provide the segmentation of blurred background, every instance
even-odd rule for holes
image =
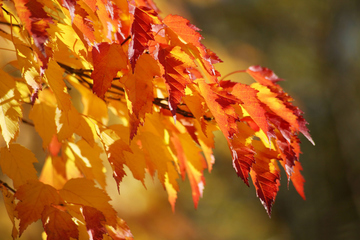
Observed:
[[[249,240],[265,239],[273,240],[328,239],[360,239],[360,56],[360,0],[298,1],[272,0],[155,0],[164,17],[169,13],[178,14],[187,18],[202,31],[204,45],[214,51],[224,62],[216,66],[223,75],[236,70],[245,69],[251,65],[260,65],[272,69],[279,77],[288,80],[279,84],[295,99],[294,103],[303,110],[316,146],[312,146],[306,139],[302,137],[302,153],[300,160],[304,169],[306,201],[302,200],[290,183],[288,190],[285,175],[282,171],[282,182],[270,219],[257,197],[253,185],[249,189],[237,176],[232,166],[230,154],[226,145],[221,136],[217,137],[215,166],[211,174],[205,172],[206,182],[204,194],[196,211],[193,205],[188,181],[182,182],[175,213],[173,213],[167,199],[167,195],[158,182],[147,179],[147,189],[130,177],[126,177],[120,188],[120,195],[114,190],[112,197],[114,205],[119,214],[128,224],[136,239],[143,240],[151,239],[166,240],[198,239]],[[11,230],[10,223],[3,203],[0,203],[0,239],[9,239]],[[37,222],[28,228],[21,239],[39,239],[41,222]],[[25,139],[33,151],[41,149],[41,140],[39,144],[31,138]],[[232,75],[230,79],[236,81],[249,81],[240,75]],[[22,126],[22,133],[29,134],[34,130],[29,126]],[[115,189],[113,180],[109,178],[109,188]],[[39,160],[44,159],[38,152]]]

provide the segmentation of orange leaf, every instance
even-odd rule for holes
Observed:
[[[57,240],[59,239],[70,240],[70,238],[75,238],[76,240],[79,236],[79,232],[76,224],[72,220],[72,216],[67,212],[63,211],[58,208],[52,206],[46,205],[41,215],[42,220],[44,229],[47,235],[47,240]]]
[[[214,76],[217,75],[211,61],[210,56],[207,51],[204,45],[200,42],[203,38],[199,32],[198,34],[199,29],[190,23],[189,20],[177,15],[169,15],[162,21],[180,38],[180,42],[186,42],[188,48],[192,48],[192,44],[199,52],[198,57],[204,66],[208,73]],[[192,49],[192,54],[197,54]]]
[[[13,181],[14,187],[17,189],[28,180],[33,179],[37,179],[37,173],[34,167],[33,163],[37,161],[34,154],[26,148],[18,144],[10,144],[8,148],[4,147],[0,149],[0,165],[2,170],[4,174],[8,175]]]
[[[36,131],[38,132],[43,141],[43,147],[45,150],[50,143],[53,137],[56,133],[55,116],[55,112],[56,108],[47,104],[43,102],[36,102],[38,103],[34,104],[29,114],[29,118],[33,121]]]
[[[60,196],[68,203],[76,204],[80,204],[84,206],[89,206],[97,209],[103,213],[105,217],[108,224],[112,226],[116,226],[116,213],[112,206],[109,204],[110,198],[104,191],[94,186],[94,182],[87,179],[79,178],[77,179],[70,179],[60,191]]]
[[[113,80],[113,78],[117,76],[117,72],[123,69],[127,69],[127,57],[124,52],[121,45],[116,43],[111,44],[104,42],[102,42],[92,49],[92,54],[94,70],[91,75],[91,77],[94,81],[93,90],[100,98],[104,98],[106,91],[111,87],[111,83]]]
[[[126,174],[124,170],[124,164],[126,164],[126,160],[124,155],[124,151],[131,152],[131,150],[127,144],[123,141],[119,139],[114,142],[114,143],[110,145],[107,151],[108,157],[108,159],[113,169],[113,176],[117,184],[118,190],[119,192],[119,185],[122,180],[122,179]],[[136,159],[135,157],[134,160]]]
[[[57,192],[56,189],[49,185],[40,182],[36,180],[29,180],[26,184],[22,185],[16,192],[15,197],[20,200],[16,208],[18,212],[18,217],[20,220],[20,227],[19,231],[21,235],[26,228],[33,222],[41,218],[41,215],[44,210],[46,206],[50,206],[51,204],[60,205],[60,197]]]
[[[106,227],[108,231],[108,233],[113,240],[133,240],[133,235],[132,235],[128,226],[124,220],[120,218],[117,218],[117,223],[116,228],[106,225]]]
[[[134,74],[129,73],[129,77],[125,82],[125,87],[128,99],[131,103],[132,107],[132,118],[130,118],[130,139],[132,139],[136,133],[138,126],[139,122],[131,120],[136,119],[144,121],[145,115],[146,113],[150,113],[152,112],[154,96],[153,81],[154,76],[160,76],[160,69],[156,60],[155,60],[148,54],[142,54],[137,61],[135,69]]]

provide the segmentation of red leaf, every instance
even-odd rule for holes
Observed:
[[[132,40],[129,47],[129,57],[132,68],[134,70],[136,62],[140,55],[142,55],[144,51],[148,49],[150,40],[154,40],[154,34],[152,31],[152,25],[157,23],[157,12],[151,8],[141,6],[136,8],[134,14],[134,21],[131,28]]]
[[[55,207],[46,205],[42,213],[42,217],[41,217],[43,224],[44,229],[47,235],[47,240],[56,240],[60,239],[69,240],[72,238],[77,239],[79,236],[79,232],[76,224],[72,221],[72,217],[70,214]]]
[[[264,68],[260,66],[251,66],[245,71],[252,76],[255,80],[263,85],[268,86],[273,86],[276,82],[280,81],[283,81],[283,79],[278,78],[278,76],[271,70],[267,68]]]
[[[118,71],[123,70],[121,69],[127,68],[127,58],[120,44],[113,43],[111,44],[105,42],[98,44],[96,49],[95,47],[92,52],[94,70],[91,75],[91,77],[94,81],[93,90],[100,98],[104,97],[106,91],[111,87],[111,83],[114,77],[116,77]]]
[[[169,93],[169,107],[173,116],[176,117],[176,112],[177,106],[181,101],[182,98],[185,94],[185,89],[186,85],[192,82],[189,75],[189,69],[195,66],[191,58],[178,47],[168,47],[162,48],[159,52],[159,61],[163,66],[165,71],[164,78],[165,78]]]
[[[268,149],[264,147],[261,142],[257,141],[252,143],[256,149],[255,162],[250,173],[253,182],[256,189],[257,196],[259,197],[261,202],[265,208],[269,216],[271,216],[271,208],[275,200],[280,184],[280,176],[276,162],[277,154],[275,151]]]
[[[237,103],[235,98],[229,94],[228,96],[220,95],[219,92],[213,90],[210,85],[206,84],[204,80],[199,80],[198,82],[201,94],[204,98],[206,103],[214,117],[219,127],[223,133],[226,138],[231,139],[234,134],[238,132],[236,121],[240,121],[238,115],[232,105],[233,104]]]
[[[263,105],[259,100],[257,96],[258,91],[254,89],[247,85],[239,83],[235,83],[228,81],[222,81],[220,84],[223,88],[230,92],[244,103],[240,105],[247,111],[250,116],[254,121],[268,136],[269,126],[266,115],[266,111],[263,106]]]
[[[253,147],[246,144],[247,138],[248,138],[254,135],[254,131],[248,126],[244,123],[237,123],[239,134],[235,134],[233,138],[228,140],[229,147],[231,151],[232,156],[233,166],[236,171],[238,176],[241,177],[244,182],[249,186],[248,177],[253,164],[255,161],[254,157],[255,151]]]
[[[82,213],[84,217],[86,223],[86,227],[89,235],[89,239],[96,240],[102,240],[103,238],[103,234],[107,233],[107,232],[103,224],[106,222],[105,218],[102,212],[98,210],[95,208],[87,206],[84,206],[83,209]]]

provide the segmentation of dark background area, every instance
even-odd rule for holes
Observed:
[[[114,189],[112,197],[114,205],[119,214],[129,225],[136,239],[162,239],[166,240],[189,239],[255,240],[260,239],[276,240],[327,239],[351,240],[360,239],[360,73],[360,1],[354,0],[302,1],[268,0],[160,0],[156,1],[164,17],[170,13],[178,14],[187,18],[202,31],[204,38],[203,43],[225,61],[217,66],[223,75],[236,70],[245,69],[251,65],[260,65],[270,68],[281,78],[286,79],[281,85],[295,100],[294,104],[303,110],[316,146],[312,146],[306,139],[302,137],[302,153],[300,160],[304,169],[306,202],[298,195],[291,183],[287,190],[287,179],[282,171],[282,183],[270,219],[257,197],[253,185],[249,189],[236,174],[232,166],[230,154],[223,137],[217,135],[216,160],[212,174],[206,173],[206,184],[203,197],[199,203],[198,209],[194,210],[188,180],[180,184],[181,188],[174,215],[168,202],[166,193],[157,181],[147,180],[147,190],[129,174],[121,185],[120,197],[117,193],[113,179],[109,178],[109,188]],[[1,217],[0,239],[10,239],[11,223],[6,214],[1,203]],[[39,239],[41,232],[41,223],[37,222],[29,227],[21,239]],[[30,142],[32,152],[41,151],[41,143]],[[37,134],[28,126],[22,126],[22,134]],[[229,79],[236,81],[249,81],[238,75],[232,75]]]

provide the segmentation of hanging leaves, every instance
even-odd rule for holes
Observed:
[[[215,160],[213,153],[215,131],[220,130],[227,142],[232,159],[228,161],[234,168],[235,172],[248,186],[253,183],[257,195],[269,215],[280,186],[280,165],[285,169],[288,181],[292,182],[299,195],[305,199],[304,188],[304,179],[301,174],[299,133],[303,134],[313,145],[302,111],[292,103],[292,99],[278,83],[281,79],[271,70],[258,66],[252,66],[240,72],[254,78],[254,83],[248,85],[228,80],[220,80],[214,64],[222,61],[201,43],[202,37],[197,28],[182,16],[172,15],[161,18],[155,4],[150,0],[125,1],[49,0],[40,1],[14,0],[14,9],[1,2],[0,21],[14,28],[10,30],[0,30],[0,37],[13,42],[16,60],[10,63],[22,77],[0,70],[0,127],[5,144],[0,149],[0,165],[2,172],[12,180],[13,186],[0,182],[0,187],[5,200],[7,212],[13,225],[12,238],[20,237],[30,224],[41,219],[47,239],[134,239],[125,221],[118,217],[110,203],[104,166],[108,160],[119,192],[128,168],[133,177],[144,184],[146,174],[158,179],[168,194],[169,201],[174,212],[179,189],[178,180],[188,178],[195,208],[203,194],[205,186],[204,170],[211,171]],[[20,121],[34,126],[42,141],[42,146],[47,156],[39,178],[33,164],[38,161],[32,152],[24,146],[14,143],[20,131]],[[24,103],[31,107],[29,115],[22,113]],[[21,30],[15,30],[14,20],[19,24]],[[20,219],[18,227],[15,220]]]

